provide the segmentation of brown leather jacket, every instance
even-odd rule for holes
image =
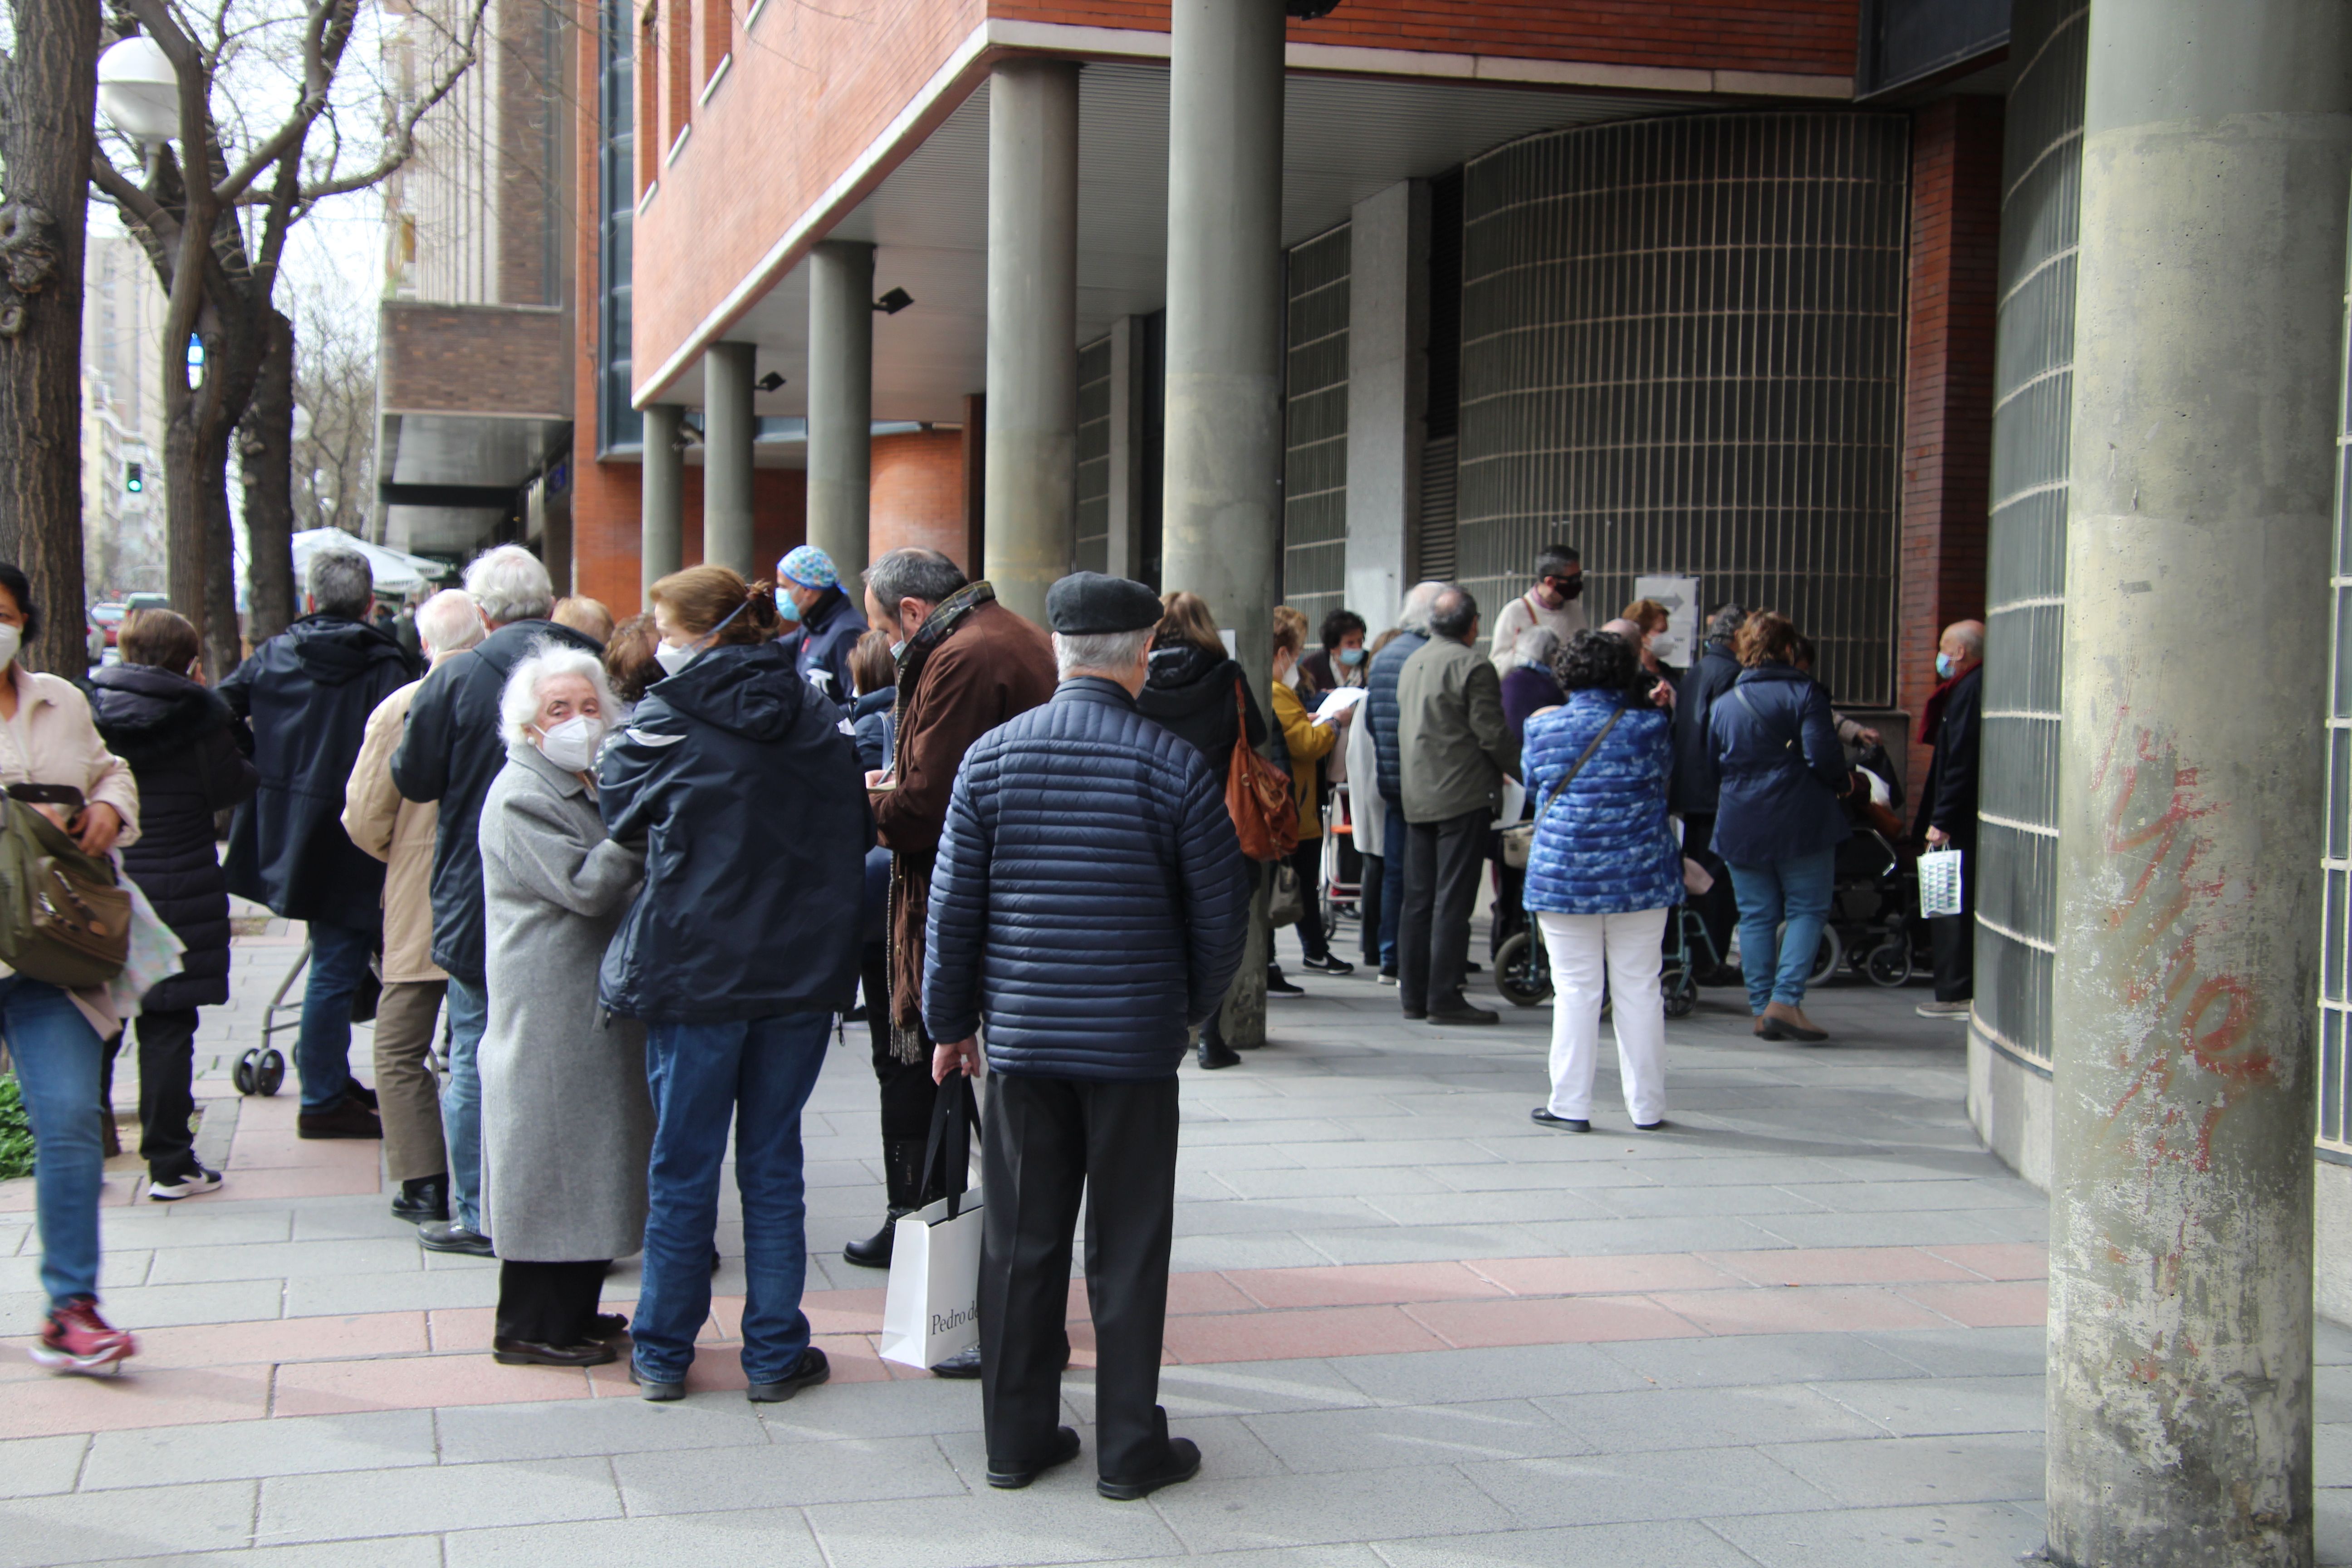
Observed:
[[[987,731],[1050,699],[1057,683],[1050,639],[1044,629],[1000,605],[985,582],[972,584],[940,605],[910,640],[898,669],[895,782],[870,795],[881,843],[894,852],[890,908],[890,984],[894,1056],[912,1062],[929,1052],[919,1020],[924,933],[929,880],[957,770],[970,746]]]

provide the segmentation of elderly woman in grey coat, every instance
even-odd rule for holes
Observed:
[[[500,715],[509,760],[487,794],[478,828],[488,919],[488,1026],[481,1043],[483,1212],[502,1268],[492,1351],[499,1363],[582,1366],[612,1362],[625,1320],[596,1311],[608,1262],[642,1246],[652,1124],[641,1023],[600,1016],[594,980],[607,943],[643,881],[642,855],[607,837],[594,798],[595,755],[615,703],[598,658],[568,647],[542,646],[517,665],[504,690]]]

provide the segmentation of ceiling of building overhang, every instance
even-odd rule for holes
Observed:
[[[876,293],[903,287],[917,302],[896,315],[875,316],[874,417],[950,423],[962,417],[961,397],[984,386],[989,93],[985,83],[834,230],[834,237],[877,243]],[[1435,81],[1291,75],[1286,99],[1283,239],[1292,246],[1346,220],[1354,204],[1402,179],[1433,176],[1495,145],[1545,129],[1726,104],[1724,99],[1591,94]],[[1093,63],[1080,76],[1078,344],[1099,338],[1119,316],[1156,311],[1164,303],[1169,77],[1164,65]],[[782,372],[787,384],[754,399],[760,415],[803,415],[808,289],[804,262],[765,295],[726,336],[758,344],[757,373]],[[698,362],[665,393],[665,400],[697,405],[702,397]]]
[[[410,414],[383,416],[380,425],[379,453],[389,454],[381,479],[394,484],[520,488],[569,430],[569,422],[520,417]],[[468,552],[477,547],[505,513],[501,510],[394,505],[386,510],[386,540],[396,548],[432,552]]]

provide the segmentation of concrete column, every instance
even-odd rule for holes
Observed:
[[[1065,61],[1022,58],[997,65],[991,76],[986,452],[984,476],[986,575],[1007,607],[1042,625],[1046,588],[1069,570],[1075,539],[1076,422],[1076,207],[1077,65]]]
[[[1175,0],[1172,5],[1163,508],[1164,585],[1202,594],[1222,627],[1233,631],[1241,664],[1265,708],[1271,679],[1271,617],[1281,549],[1283,299],[1281,214],[1285,39],[1283,9],[1262,0]],[[1246,959],[1227,1011],[1228,1038],[1253,1044],[1264,1036],[1264,961]]]
[[[715,343],[705,355],[703,556],[704,563],[727,565],[752,580],[769,574],[774,563],[753,562],[753,442],[756,426],[752,408],[755,345],[749,342]]]
[[[2330,509],[2352,144],[2352,10],[2330,0],[2093,0],[2084,142],[2062,708],[2048,1397],[2048,1521],[2052,1557],[2067,1564],[2301,1566],[2312,1563],[2312,1189],[2318,879],[2309,873],[2323,803],[2321,752]],[[2228,679],[2216,679],[2211,633],[2216,605],[2262,605],[2266,626]]]
[[[1143,467],[1141,413],[1145,389],[1141,381],[1144,356],[1139,352],[1142,323],[1139,318],[1124,317],[1113,324],[1110,336],[1109,483],[1107,571],[1110,575],[1143,580]]]
[[[858,242],[827,241],[816,245],[811,256],[807,406],[807,540],[831,557],[844,582],[852,584],[868,563],[871,470],[871,406],[874,246]]]
[[[641,536],[642,589],[648,591],[656,580],[678,570],[682,563],[683,453],[679,439],[683,409],[679,405],[656,404],[645,407],[641,484]],[[641,602],[650,610],[649,592]]]
[[[1412,578],[1412,553],[1420,515],[1422,453],[1426,433],[1429,195],[1425,181],[1396,184],[1356,205],[1351,215],[1345,603],[1376,629],[1391,625]]]

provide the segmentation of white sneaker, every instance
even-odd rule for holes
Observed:
[[[151,1184],[148,1194],[150,1200],[159,1202],[172,1202],[191,1196],[212,1193],[219,1189],[224,1183],[220,1174],[198,1166],[194,1172],[170,1181]]]

